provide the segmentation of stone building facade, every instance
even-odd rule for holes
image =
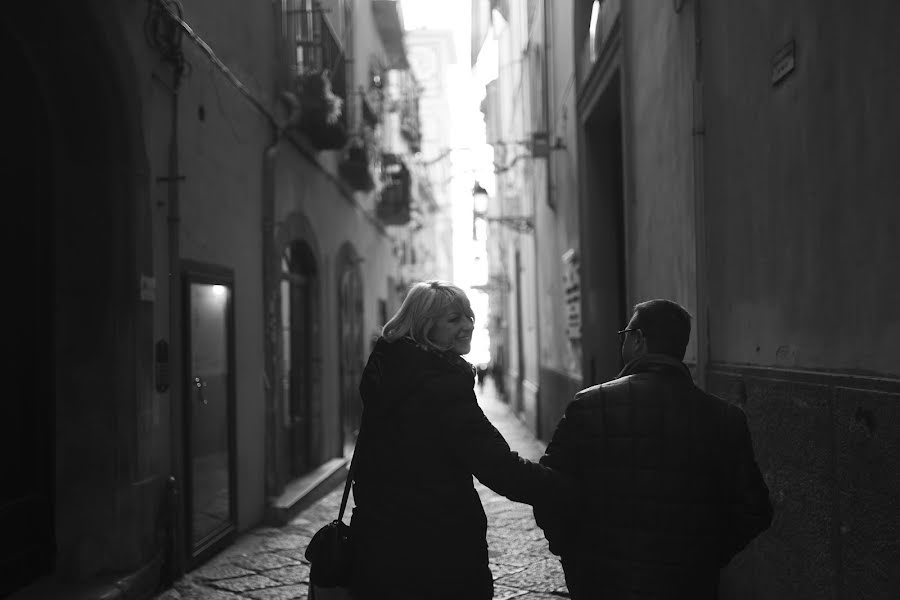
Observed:
[[[41,597],[68,597],[74,587],[138,598],[205,560],[242,530],[287,516],[309,487],[343,467],[358,426],[357,378],[399,273],[394,240],[379,215],[385,186],[381,140],[389,136],[381,84],[388,72],[407,70],[401,14],[395,2],[278,0],[263,2],[187,0],[135,0],[126,2],[24,3],[6,10],[0,20],[17,90],[6,94],[16,102],[3,162],[4,174],[17,185],[12,227],[5,241],[14,295],[15,398],[2,437],[9,444],[0,513],[8,544],[0,560],[2,594],[27,586]],[[410,199],[399,192],[391,197],[395,210]]]
[[[900,13],[892,2],[844,5],[798,1],[765,5],[744,2],[579,0],[552,4],[551,20],[564,25],[541,28],[541,2],[491,4],[504,19],[500,31],[500,69],[494,108],[495,142],[520,142],[545,129],[535,110],[518,126],[511,102],[528,103],[528,95],[510,99],[520,79],[539,86],[542,68],[527,61],[540,45],[540,31],[550,31],[548,57],[572,44],[565,68],[552,59],[546,72],[571,70],[573,109],[552,108],[564,76],[548,79],[552,125],[565,121],[564,150],[550,150],[548,196],[544,192],[534,150],[523,152],[526,168],[513,178],[525,189],[506,194],[498,183],[498,206],[521,209],[534,218],[534,234],[505,234],[507,255],[519,248],[519,262],[507,261],[500,274],[521,287],[521,309],[509,300],[503,312],[510,324],[504,343],[512,349],[508,380],[537,378],[517,401],[537,433],[545,438],[575,389],[613,378],[621,366],[617,335],[636,302],[661,296],[679,301],[695,316],[692,339],[685,359],[699,385],[742,407],[748,416],[758,458],[775,503],[774,525],[731,563],[722,576],[722,598],[896,597],[900,581],[889,565],[897,563],[898,447],[900,287],[891,276],[898,249],[896,196],[900,188],[896,168],[900,123],[891,103],[900,85],[893,59],[900,51],[889,25]],[[548,367],[566,353],[551,341],[565,328],[550,312],[561,309],[564,295],[549,292],[560,267],[554,252],[576,248],[580,304],[580,369],[560,384]],[[578,182],[565,196],[553,194],[562,180]],[[536,307],[528,304],[536,284]]]

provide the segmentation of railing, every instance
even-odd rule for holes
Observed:
[[[289,51],[288,68],[291,76],[304,75],[328,70],[333,93],[347,101],[346,61],[342,45],[325,15],[325,11],[314,0],[282,0],[282,35]],[[347,122],[345,109],[340,116],[345,126]]]
[[[400,133],[408,143],[410,151],[414,153],[419,152],[421,148],[421,125],[419,111],[418,85],[415,79],[411,75],[404,83],[401,93],[400,106]]]
[[[378,203],[376,213],[379,219],[387,225],[404,225],[410,221],[411,185],[411,175],[400,157],[395,155],[384,155],[383,160],[383,180],[384,186],[381,191],[381,196]]]

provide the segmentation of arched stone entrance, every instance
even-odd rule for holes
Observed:
[[[101,579],[104,573],[118,573],[120,579],[160,559],[161,459],[150,451],[157,431],[146,418],[152,397],[152,313],[136,293],[140,274],[151,274],[149,221],[144,213],[148,179],[141,132],[139,89],[117,16],[84,5],[19,3],[4,10],[0,20],[0,43],[9,62],[5,74],[13,84],[4,96],[11,105],[4,128],[2,172],[7,199],[3,243],[7,286],[9,345],[14,386],[6,396],[2,421],[4,493],[0,502],[0,527],[6,536],[0,552],[0,596],[50,574],[65,582]]]
[[[282,258],[281,285],[282,367],[282,396],[284,403],[284,425],[287,433],[284,446],[286,474],[287,478],[295,478],[309,471],[320,462],[321,433],[322,421],[321,388],[320,292],[319,271],[313,250],[306,240],[296,239],[285,245]]]
[[[9,62],[4,76],[17,83],[15,93],[5,94],[8,110],[0,152],[0,176],[5,185],[12,184],[15,191],[6,207],[3,243],[5,268],[4,279],[8,285],[5,297],[7,320],[5,345],[11,359],[12,389],[7,389],[0,421],[0,479],[3,483],[0,493],[0,531],[4,531],[4,542],[0,550],[0,597],[52,570],[55,558],[54,495],[54,385],[56,368],[53,350],[53,240],[54,210],[50,181],[50,167],[45,142],[49,134],[48,115],[37,79],[21,47],[0,29],[0,49]]]

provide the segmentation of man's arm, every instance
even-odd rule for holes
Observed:
[[[751,541],[770,526],[773,515],[773,509],[769,497],[769,491],[754,457],[751,437],[746,417],[743,411],[734,406],[731,420],[733,424],[731,429],[735,446],[734,476],[732,480],[731,500],[728,509],[728,528],[722,541],[720,561],[722,566],[726,564]]]
[[[539,463],[575,478],[577,473],[576,452],[580,419],[578,415],[580,404],[576,398],[567,408],[565,413],[557,425],[549,445]],[[573,530],[570,517],[578,512],[572,507],[564,511],[552,509],[548,507],[535,506],[534,515],[537,525],[543,529],[553,554],[560,555],[568,552],[573,543]]]

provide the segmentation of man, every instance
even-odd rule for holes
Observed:
[[[580,391],[568,406],[540,463],[573,476],[581,488],[581,506],[567,515],[534,513],[550,544],[551,552],[560,556],[572,599],[716,599],[720,568],[771,523],[772,511],[767,487],[756,464],[746,418],[742,410],[698,389],[682,361],[690,334],[690,313],[670,300],[653,300],[637,304],[629,324],[620,332],[622,356],[626,365],[615,380]]]

